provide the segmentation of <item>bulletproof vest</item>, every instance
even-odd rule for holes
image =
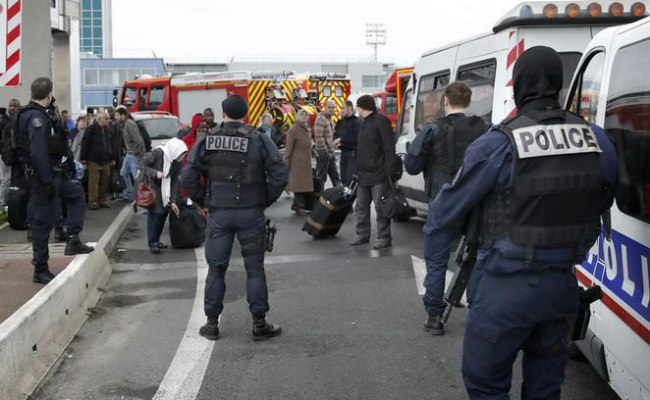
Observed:
[[[47,151],[49,156],[53,159],[60,160],[64,156],[68,154],[68,144],[66,131],[63,127],[61,121],[57,118],[51,118],[52,127],[48,136]]]
[[[532,261],[535,248],[576,248],[576,260],[582,257],[595,240],[599,233],[600,210],[605,192],[605,183],[600,160],[601,149],[591,126],[578,116],[561,110],[548,110],[531,112],[505,121],[496,128],[507,135],[513,146],[513,164],[511,180],[503,192],[491,194],[483,204],[482,237],[483,247],[488,247],[497,239],[505,239],[514,244],[526,248],[526,261]]]
[[[206,176],[211,183],[210,187],[219,188],[210,192],[211,203],[223,207],[242,207],[263,204],[265,200],[265,173],[259,149],[260,141],[253,127],[248,125],[244,125],[236,129],[220,124],[207,134],[205,140],[205,154]]]
[[[447,116],[437,120],[438,133],[433,139],[433,146],[432,153],[427,159],[427,165],[425,169],[425,175],[427,178],[425,184],[425,188],[428,198],[433,199],[444,184],[452,181],[454,176],[462,164],[465,151],[469,145],[487,130],[487,125],[482,118],[474,116],[467,117],[463,116]]]

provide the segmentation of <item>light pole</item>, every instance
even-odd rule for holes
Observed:
[[[387,41],[386,29],[384,24],[376,23],[366,23],[366,30],[365,34],[366,38],[366,44],[373,47],[374,53],[374,61],[377,61],[377,52],[378,46],[386,45]]]

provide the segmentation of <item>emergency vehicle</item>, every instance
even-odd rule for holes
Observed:
[[[619,185],[615,203],[610,212],[611,225],[604,219],[603,232],[583,263],[576,268],[576,274],[582,285],[589,287],[597,283],[603,290],[603,299],[591,305],[591,316],[586,339],[576,343],[602,377],[606,380],[622,399],[650,400],[650,164],[650,17],[634,23],[607,29],[597,34],[585,50],[572,83],[567,101],[567,108],[604,128],[616,143],[619,160]]]
[[[393,129],[394,131],[396,128],[397,121],[402,110],[403,100],[404,93],[407,87],[410,78],[414,70],[414,67],[407,67],[405,68],[399,68],[391,73],[384,86],[384,90],[373,94],[374,97],[377,103],[377,109],[391,121]]]
[[[441,105],[441,96],[446,86],[452,81],[464,81],[473,89],[472,101],[468,113],[480,116],[490,123],[497,123],[508,117],[516,114],[513,92],[512,72],[515,61],[527,48],[539,45],[552,47],[559,52],[564,64],[564,81],[560,102],[564,101],[571,78],[586,46],[596,33],[607,27],[636,21],[647,15],[645,3],[634,1],[574,1],[550,1],[522,3],[503,16],[494,26],[492,32],[463,40],[424,53],[418,61],[404,96],[404,110],[398,121],[396,152],[403,156],[408,146],[425,124],[433,122],[444,115]],[[426,214],[428,205],[422,174],[415,176],[404,173],[399,183],[411,205],[421,214]]]
[[[218,72],[216,73],[187,74],[175,76],[133,80],[125,82],[122,89],[121,103],[131,111],[165,111],[177,116],[183,124],[188,126],[194,113],[201,113],[206,107],[211,107],[218,119],[221,115],[221,102],[231,94],[238,94],[245,98],[249,105],[249,112],[246,122],[256,127],[263,113],[269,112],[274,116],[276,127],[287,130],[294,122],[296,109],[303,108],[314,118],[324,102],[330,99],[334,100],[340,108],[350,92],[350,76],[324,73],[318,74],[307,74],[299,76],[292,72],[266,73],[232,72]]]

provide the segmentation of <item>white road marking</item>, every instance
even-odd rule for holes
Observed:
[[[203,247],[196,249],[197,267],[197,285],[196,294],[192,311],[184,336],[178,348],[174,358],[158,390],[153,398],[155,400],[194,400],[198,395],[210,358],[215,342],[207,340],[198,334],[199,328],[204,324],[206,319],[203,309],[203,298],[205,283],[208,267],[205,261]]]
[[[411,259],[415,278],[417,291],[420,296],[424,295],[425,291],[424,284],[424,280],[426,276],[426,264],[424,260],[415,256],[411,255]],[[453,272],[447,269],[445,280],[445,288],[448,288],[453,278]],[[461,300],[463,304],[466,304],[466,296],[464,293],[462,300]]]

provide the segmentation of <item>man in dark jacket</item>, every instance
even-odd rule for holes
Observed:
[[[349,185],[355,172],[355,162],[357,150],[357,143],[359,134],[363,121],[355,115],[354,108],[354,104],[347,99],[342,110],[342,117],[338,122],[335,129],[335,136],[338,139],[333,143],[341,150],[340,169],[341,180],[344,185]]]
[[[105,208],[109,208],[105,201],[108,193],[110,173],[110,168],[116,165],[116,154],[113,149],[110,125],[110,119],[109,114],[105,112],[98,113],[97,121],[87,129],[82,141],[81,152],[81,162],[88,167],[88,197],[90,209],[96,210],[100,207]]]
[[[363,95],[357,101],[357,107],[360,117],[364,119],[358,139],[356,163],[358,182],[357,199],[355,212],[357,217],[356,236],[351,245],[360,245],[369,242],[371,232],[370,213],[370,203],[374,202],[376,211],[381,196],[385,192],[388,181],[396,172],[394,133],[387,117],[377,112],[374,98],[369,95]],[[379,249],[391,247],[390,219],[377,212],[377,240],[372,247]]]

